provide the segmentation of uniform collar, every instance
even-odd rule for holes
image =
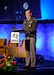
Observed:
[[[26,20],[29,21],[32,19],[30,18],[28,19]]]

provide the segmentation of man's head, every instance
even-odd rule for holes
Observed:
[[[26,19],[30,20],[29,19],[31,18],[32,14],[30,10],[26,10],[25,13]]]

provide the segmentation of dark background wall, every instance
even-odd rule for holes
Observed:
[[[41,11],[40,11],[40,0],[0,0],[0,20],[2,20],[2,21],[21,20],[25,19],[24,11],[26,10],[24,8],[27,8],[27,5],[28,5],[28,9],[31,9],[32,13],[33,13],[33,17],[35,17],[35,18],[41,18]],[[24,7],[23,7],[24,4]],[[27,3],[27,4],[26,4]]]

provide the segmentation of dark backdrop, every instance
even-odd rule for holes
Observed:
[[[25,18],[23,5],[26,1],[27,2],[29,6],[29,10],[30,8],[32,12],[34,17],[38,19],[41,18],[40,5],[40,0],[0,0],[0,21],[5,21],[18,20],[23,20]]]

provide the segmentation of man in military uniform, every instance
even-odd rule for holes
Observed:
[[[25,42],[26,50],[26,64],[25,68],[27,68],[31,67],[31,68],[35,67],[36,63],[36,52],[35,48],[36,50],[35,46],[36,40],[36,36],[37,24],[37,20],[31,16],[33,15],[32,14],[30,10],[26,10],[25,13],[26,18],[23,22],[23,28],[26,33],[26,38]],[[29,66],[30,62],[31,59],[31,66]],[[29,44],[29,48],[28,47]],[[29,40],[29,43],[28,42]]]

